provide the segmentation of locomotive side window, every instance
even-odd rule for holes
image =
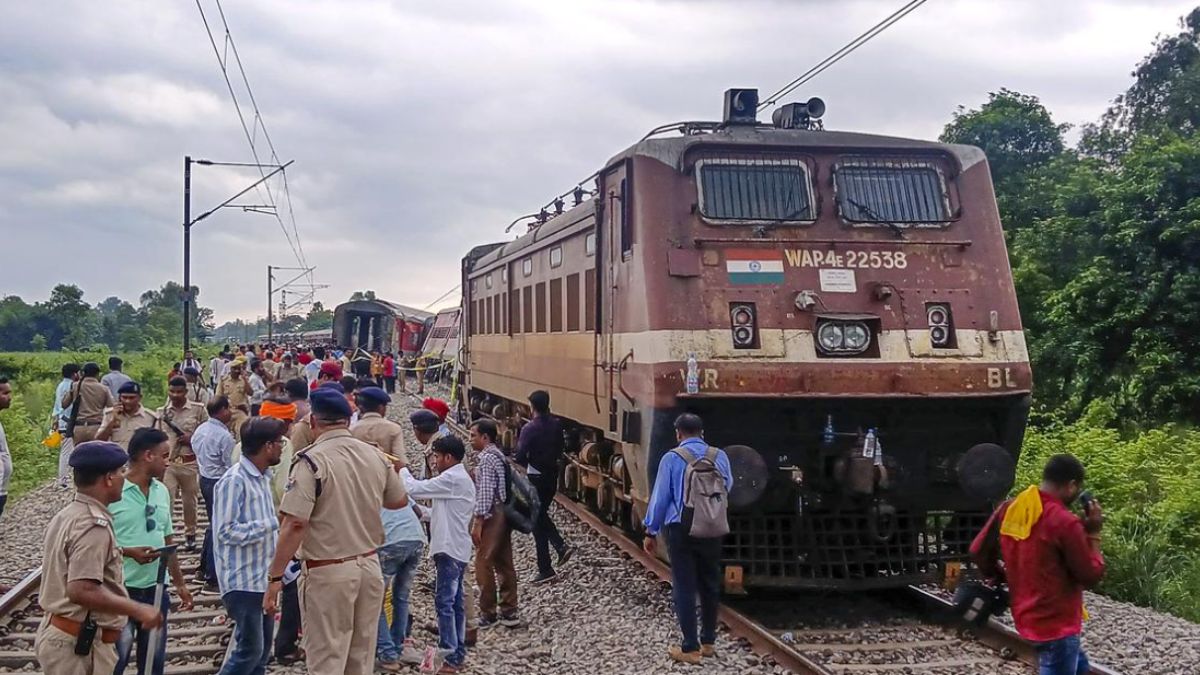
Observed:
[[[522,261],[522,270],[523,276],[527,277],[532,275],[532,258],[527,258]]]
[[[513,289],[510,296],[509,303],[509,316],[508,325],[510,334],[520,334],[522,330],[520,308],[520,289]]]
[[[595,330],[596,293],[596,272],[595,268],[590,268],[585,271],[584,284],[584,313],[585,331],[591,331]]]
[[[550,300],[549,304],[550,310],[550,332],[555,333],[562,332],[562,312],[563,308],[562,297],[562,278],[551,279],[549,284]]]
[[[588,233],[585,238],[585,254],[588,256],[594,256],[596,248],[596,237],[595,233]]]
[[[526,333],[530,333],[534,332],[533,323],[533,286],[526,286],[523,290],[522,304],[523,322],[523,328],[522,332]]]
[[[550,268],[556,268],[562,265],[563,259],[563,254],[562,247],[558,246],[551,249],[549,254]]]
[[[840,165],[835,172],[835,187],[839,211],[844,219],[853,223],[943,223],[950,220],[946,190],[941,174],[934,165],[922,162],[898,161],[856,162]]]
[[[807,165],[799,159],[721,159],[698,161],[697,165],[700,211],[704,217],[715,220],[784,222],[791,221],[812,221],[815,217],[812,192]]]
[[[580,327],[580,300],[579,273],[567,275],[566,286],[567,301],[566,306],[567,318],[566,325],[566,331],[571,332],[578,331]]]
[[[547,332],[546,290],[546,286],[545,282],[538,282],[536,285],[536,332],[543,333]]]

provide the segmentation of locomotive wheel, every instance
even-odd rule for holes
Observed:
[[[572,464],[568,464],[564,467],[562,480],[563,492],[573,501],[580,501],[579,486],[579,471],[577,467]]]
[[[619,503],[615,495],[615,490],[611,482],[606,481],[601,483],[597,491],[597,509],[601,518],[606,524],[615,525],[618,521],[618,513],[617,504]]]

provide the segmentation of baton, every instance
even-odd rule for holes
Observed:
[[[178,546],[172,545],[155,549],[160,555],[155,589],[154,608],[161,613],[161,607],[165,590],[165,578],[169,559],[174,555]],[[149,632],[146,657],[144,662],[147,672],[152,672],[158,646],[159,631],[167,629],[165,624],[153,629]]]

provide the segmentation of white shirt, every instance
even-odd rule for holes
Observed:
[[[252,390],[250,401],[252,405],[256,404],[261,405],[263,401],[267,388],[262,378],[256,374],[251,374],[249,380]]]
[[[309,383],[317,379],[322,361],[314,359],[304,366],[303,371],[304,376]]]
[[[432,501],[429,556],[442,553],[464,563],[471,561],[472,545],[470,525],[474,510],[475,494],[475,484],[460,463],[428,480],[419,480],[413,477],[407,467],[401,470],[400,475],[410,496],[415,499],[428,499]]]
[[[2,425],[0,425],[0,496],[7,495],[9,484],[13,471],[13,467],[5,433]]]

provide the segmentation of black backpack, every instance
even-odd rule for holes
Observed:
[[[527,534],[531,533],[537,520],[540,506],[540,500],[536,490],[524,473],[513,471],[510,461],[505,457],[504,462],[506,493],[506,499],[503,505],[503,509],[507,522],[514,530]]]

